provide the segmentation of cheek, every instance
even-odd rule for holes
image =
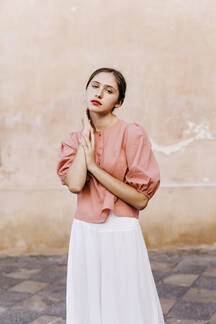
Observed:
[[[113,106],[116,104],[118,97],[113,97],[111,100],[112,107]]]
[[[86,97],[87,99],[91,98],[92,94],[91,96],[91,92],[92,91],[88,90],[86,92]]]
[[[110,105],[114,105],[116,102],[118,98],[117,96],[113,95],[107,94],[104,99],[106,99],[106,102]]]

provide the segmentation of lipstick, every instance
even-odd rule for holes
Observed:
[[[94,105],[98,106],[102,105],[99,101],[95,100],[91,100],[91,101],[93,104]]]

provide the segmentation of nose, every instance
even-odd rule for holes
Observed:
[[[102,88],[99,88],[96,94],[96,97],[101,98],[102,98],[103,90]]]

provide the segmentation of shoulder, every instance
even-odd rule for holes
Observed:
[[[150,140],[146,130],[143,126],[135,122],[129,122],[131,123],[127,123],[126,131],[125,133],[126,141],[130,140],[134,141],[133,140],[141,138],[146,139],[144,140],[148,141]]]
[[[76,145],[74,146],[78,145],[80,140],[82,131],[72,131],[68,133],[63,137],[63,138],[61,142],[64,144],[71,145]]]

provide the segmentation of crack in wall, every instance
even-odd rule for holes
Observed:
[[[151,139],[152,144],[152,148],[154,151],[161,152],[167,155],[180,151],[184,148],[186,147],[193,142],[197,140],[202,140],[204,139],[213,140],[215,139],[210,132],[209,129],[208,123],[206,122],[201,123],[197,125],[194,123],[190,121],[188,121],[188,129],[187,129],[183,132],[183,136],[185,133],[186,135],[191,134],[195,134],[195,135],[188,139],[179,142],[175,144],[165,146],[159,145],[156,143]]]

